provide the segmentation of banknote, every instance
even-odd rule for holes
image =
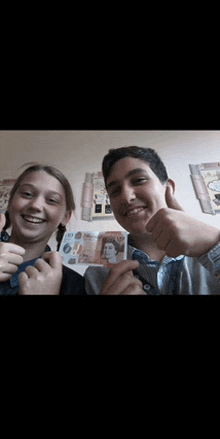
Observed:
[[[121,231],[93,232],[87,231],[77,231],[76,233],[72,232],[65,232],[61,244],[59,251],[63,258],[64,265],[84,264],[104,266],[110,266],[121,261],[122,260],[127,258],[127,232]]]

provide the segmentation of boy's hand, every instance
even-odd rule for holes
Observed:
[[[26,268],[25,272],[23,272],[19,275],[20,291],[20,295],[59,295],[62,279],[62,257],[58,252],[54,251],[52,252],[46,252],[41,259],[37,260],[34,266],[30,266]]]
[[[143,286],[140,280],[139,280],[134,276],[133,271],[135,269],[139,266],[139,262],[131,260],[124,260],[114,265],[114,266],[107,275],[102,287],[100,294],[103,295],[146,295],[145,291],[143,290]]]
[[[166,199],[168,207],[159,210],[150,220],[147,225],[146,230],[151,233],[159,249],[165,251],[167,256],[176,257],[180,255],[184,255],[192,257],[199,257],[210,250],[213,246],[217,244],[220,239],[220,233],[219,229],[197,220],[185,213],[173,195],[170,187],[167,192],[167,197]]]

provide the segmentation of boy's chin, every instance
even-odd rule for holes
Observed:
[[[146,226],[142,227],[131,227],[129,231],[128,229],[128,234],[129,232],[131,236],[136,236],[140,239],[141,238],[149,238],[150,235],[151,237],[151,233],[150,233],[146,230]]]

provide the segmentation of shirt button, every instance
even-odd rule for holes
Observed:
[[[145,284],[143,288],[144,288],[145,291],[149,291],[150,289],[150,285],[149,284]]]

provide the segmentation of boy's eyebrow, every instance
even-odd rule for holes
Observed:
[[[133,175],[140,173],[145,173],[143,174],[148,175],[147,171],[146,171],[142,168],[136,168],[132,170],[127,173],[124,178],[126,179],[132,176]],[[119,183],[120,180],[114,180],[112,181],[108,184],[106,185],[107,189],[107,190],[111,187]]]

